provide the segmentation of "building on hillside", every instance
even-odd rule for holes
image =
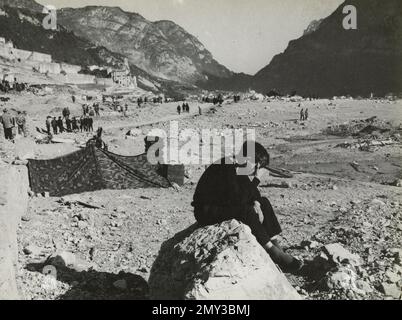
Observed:
[[[131,76],[131,74],[129,70],[113,70],[111,73],[111,77],[114,83],[121,85],[125,87],[137,87],[137,81],[136,77]]]

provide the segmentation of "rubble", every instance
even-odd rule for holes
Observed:
[[[399,287],[395,284],[383,283],[381,283],[380,289],[385,295],[391,297],[395,299],[400,299],[402,294],[401,287]]]
[[[352,254],[341,245],[338,243],[333,243],[335,244],[330,244],[325,246],[324,249],[325,253],[330,257],[333,262],[338,264],[342,264],[346,263],[351,265],[352,266],[358,266],[362,264],[362,262],[361,257],[360,257],[356,254]]]

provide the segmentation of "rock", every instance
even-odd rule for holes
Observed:
[[[315,241],[305,240],[301,242],[301,247],[306,247],[310,249],[318,248],[320,245],[321,244]]]
[[[401,295],[401,288],[400,288],[395,284],[382,283],[380,287],[381,291],[387,296],[392,297],[396,299],[400,299]]]
[[[395,260],[395,264],[396,263],[400,265],[402,265],[402,248],[393,248],[388,251],[391,253]]]
[[[61,251],[52,255],[47,259],[46,264],[52,265],[56,267],[57,268],[68,268],[76,271],[79,272],[87,271],[93,267],[90,263],[86,261],[76,257],[73,253],[66,251]]]
[[[332,190],[336,190],[334,191],[338,190],[338,187],[335,185],[333,185],[332,188]]]
[[[340,264],[344,263],[348,263],[353,266],[360,266],[362,263],[362,259],[356,254],[352,254],[338,243],[334,243],[334,244],[325,245],[324,250],[327,254],[332,260],[334,262]]]
[[[342,267],[337,270],[333,272],[328,273],[325,279],[325,284],[327,289],[332,290],[338,290],[342,289],[346,291],[351,290],[357,293],[364,294],[365,292],[357,287],[357,276],[355,272],[350,268],[346,267]]]
[[[385,272],[385,275],[391,283],[396,283],[401,280],[402,280],[402,277],[395,273],[390,270],[389,270]]]
[[[251,233],[251,228],[233,220],[214,225],[196,229],[196,225],[190,227],[164,243],[153,266],[149,280],[151,299],[166,299],[171,300],[180,299],[203,300],[219,299],[226,300],[240,300],[255,299],[264,300],[301,299],[300,296],[272,261],[269,256]]]
[[[25,246],[23,250],[24,254],[28,255],[37,256],[41,254],[43,249],[35,245],[30,244],[32,245]]]
[[[113,286],[117,289],[122,290],[124,290],[122,291],[127,290],[127,284],[126,280],[122,279],[123,280],[118,280],[113,283]]]
[[[339,212],[343,214],[347,213],[348,211],[348,209],[344,207],[340,207],[342,208],[339,208]]]
[[[378,206],[385,206],[385,203],[382,201],[378,199],[374,199],[371,201],[371,205]]]
[[[50,197],[50,193],[48,192],[43,192],[42,195],[44,198],[49,198]]]
[[[284,188],[292,188],[293,186],[291,182],[287,181],[282,181],[281,183],[281,187]]]
[[[398,180],[394,181],[393,186],[400,187],[402,187],[402,179],[396,179]]]
[[[77,217],[79,220],[80,221],[89,221],[90,219],[90,215],[88,213],[84,212],[80,212],[77,216]]]
[[[29,222],[30,221],[30,217],[29,217],[25,215],[21,217],[21,220],[25,222]]]
[[[78,221],[78,224],[77,225],[79,229],[85,229],[87,226],[88,228],[88,226],[87,222],[83,221]]]
[[[13,161],[12,164],[13,165],[19,165],[24,166],[28,165],[28,160],[19,160],[17,159]]]
[[[357,288],[362,291],[368,294],[372,293],[374,291],[370,284],[368,282],[361,280],[357,280],[356,283]]]

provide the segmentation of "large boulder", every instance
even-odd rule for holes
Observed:
[[[152,268],[149,281],[151,299],[176,300],[180,299],[199,300],[292,300],[301,298],[284,275],[277,267],[252,234],[249,227],[234,220],[197,229],[196,225],[191,226],[163,244],[156,260]]]

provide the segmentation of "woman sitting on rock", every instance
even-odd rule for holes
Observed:
[[[233,158],[224,158],[210,166],[201,177],[195,192],[192,204],[197,222],[202,226],[217,224],[228,220],[235,219],[249,226],[253,234],[268,253],[274,262],[285,272],[293,273],[300,270],[302,266],[302,262],[285,253],[278,244],[277,237],[282,231],[269,200],[261,195],[258,189],[259,183],[269,164],[270,157],[267,151],[261,144],[249,141],[244,144],[239,154]]]

